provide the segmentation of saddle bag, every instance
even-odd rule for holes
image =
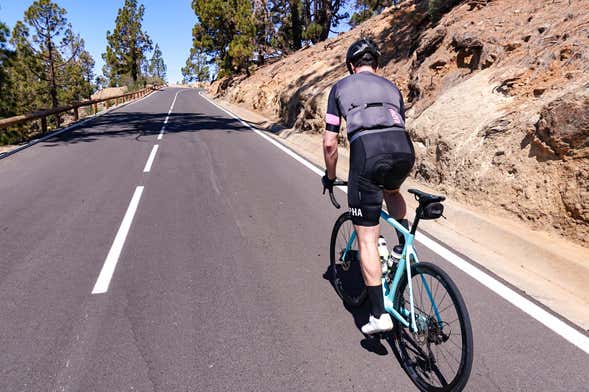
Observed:
[[[436,219],[440,218],[443,214],[444,208],[443,204],[438,202],[434,202],[429,204],[423,208],[421,215],[421,219],[430,220]]]

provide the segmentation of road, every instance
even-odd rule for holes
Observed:
[[[321,193],[319,176],[197,94],[195,90],[167,88],[88,122],[77,130],[61,134],[0,161],[0,391],[412,391],[416,389],[402,370],[387,343],[379,347],[365,340],[358,328],[367,318],[367,310],[347,311],[324,276],[329,262],[328,243],[332,224],[340,211],[335,210]],[[473,370],[467,391],[588,391],[588,355],[423,246],[419,255],[447,270],[463,292],[472,319],[475,347]],[[96,287],[100,272],[107,277],[102,293]],[[103,272],[106,259],[115,263],[110,274]],[[174,101],[163,136],[158,136]],[[145,164],[157,144],[151,165]],[[136,209],[129,207],[134,194]]]

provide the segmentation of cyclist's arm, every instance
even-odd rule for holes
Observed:
[[[336,168],[338,157],[338,133],[326,130],[324,133],[323,142],[323,147],[325,162],[327,173],[328,178],[332,179],[336,179]]]
[[[326,116],[326,128],[323,139],[323,149],[324,155],[328,178],[333,179],[336,177],[336,167],[338,156],[338,136],[341,124],[341,116],[337,102],[336,95],[336,85],[331,90],[328,100],[328,104]]]

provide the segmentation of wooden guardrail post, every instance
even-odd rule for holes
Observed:
[[[41,119],[41,129],[43,134],[45,134],[47,131],[47,119],[44,115]]]
[[[94,115],[96,115],[98,111],[98,103],[95,103],[91,106],[93,106],[93,111]]]
[[[76,106],[74,109],[74,119],[76,122],[79,118],[79,107]]]

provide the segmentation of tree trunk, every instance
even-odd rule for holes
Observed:
[[[51,39],[50,31],[48,30],[46,34],[46,43],[48,52],[49,72],[50,93],[52,108],[58,107],[57,91],[57,87],[56,80],[54,59],[53,52],[53,47]],[[49,26],[49,20],[47,20],[46,25]]]
[[[138,72],[139,65],[137,53],[137,49],[133,46],[132,45],[130,49],[132,54],[131,61],[131,76],[134,83],[136,83],[138,79],[139,70]]]
[[[302,26],[300,14],[299,10],[300,0],[291,0],[290,3],[291,12],[292,34],[292,47],[294,50],[298,50],[302,48]]]
[[[331,0],[320,0],[320,6],[316,15],[316,21],[322,28],[318,38],[319,42],[326,40],[328,38],[331,26],[332,14],[333,12],[332,7]]]

